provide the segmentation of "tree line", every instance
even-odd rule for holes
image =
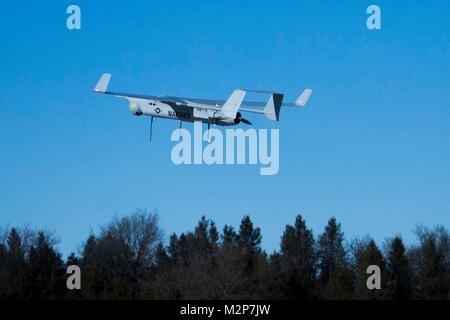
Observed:
[[[33,230],[29,228],[0,228],[0,299],[14,300],[31,299],[204,299],[294,299],[305,300],[328,299],[380,299],[397,300],[420,299],[450,299],[450,239],[448,230],[442,225],[431,230],[421,227],[415,231],[418,243],[406,247],[399,235],[385,241],[380,247],[370,236],[346,242],[341,225],[334,217],[329,220],[323,232],[316,237],[301,216],[297,216],[292,225],[287,225],[282,235],[279,250],[269,254],[261,248],[262,231],[254,225],[249,216],[245,216],[236,230],[227,224],[220,232],[212,220],[202,217],[192,231],[171,235],[168,243],[163,243],[163,235],[156,213],[139,210],[129,216],[114,220],[101,228],[97,234],[91,233],[78,254],[72,253],[64,260],[57,248],[57,239],[54,234],[41,230]],[[82,275],[82,290],[68,290],[66,286],[67,275],[66,270],[69,265],[79,265]],[[369,276],[366,272],[369,265],[378,265],[381,271],[382,288],[378,290],[367,290],[366,281]]]

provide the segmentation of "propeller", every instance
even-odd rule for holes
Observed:
[[[249,120],[242,118],[240,119],[242,123],[244,123],[248,125],[252,125],[252,124]]]
[[[242,122],[243,123],[248,125],[252,125],[252,123],[248,120],[242,117],[241,113],[239,111],[236,116],[235,123],[238,124]]]

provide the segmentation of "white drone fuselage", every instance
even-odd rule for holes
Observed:
[[[182,105],[175,103],[156,100],[133,98],[128,98],[129,102],[129,108],[131,113],[136,116],[151,116],[157,118],[162,118],[187,122],[192,122],[199,121],[205,123],[224,126],[230,126],[240,124],[240,114],[238,111],[235,117],[228,116],[219,110],[212,109],[212,106],[203,104],[191,103],[187,105]],[[220,109],[220,106],[215,107]]]

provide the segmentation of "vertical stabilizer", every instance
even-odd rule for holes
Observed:
[[[103,74],[97,84],[93,90],[95,92],[104,93],[106,92],[111,78],[111,74],[110,74],[104,73],[106,74]]]
[[[275,121],[279,121],[279,118],[281,107],[283,100],[283,94],[273,93],[270,97],[265,107],[264,112],[265,116],[269,119]]]

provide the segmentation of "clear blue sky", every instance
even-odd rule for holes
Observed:
[[[342,223],[347,238],[369,234],[379,241],[400,233],[408,243],[413,242],[415,224],[450,226],[450,2],[446,0],[424,1],[261,1],[166,1],[75,1],[82,9],[82,31],[68,31],[65,26],[67,1],[34,2],[24,4],[2,2],[0,19],[0,225],[29,225],[55,231],[61,238],[60,248],[65,254],[78,248],[92,230],[137,208],[158,209],[164,234],[191,230],[202,215],[212,219],[221,227],[226,223],[237,226],[244,214],[248,214],[263,231],[263,246],[270,251],[277,248],[284,226],[301,213],[317,235],[332,215]],[[112,72],[111,89],[141,93],[216,98],[226,98],[234,88],[243,87],[281,90],[292,101],[305,86],[316,90],[307,108],[283,110],[281,122],[275,124],[258,116],[249,116],[257,128],[280,128],[280,173],[271,177],[260,176],[258,166],[174,166],[170,160],[170,132],[179,125],[172,121],[155,121],[154,142],[148,143],[149,119],[131,116],[124,101],[94,94],[89,91],[103,72]],[[366,27],[366,8],[374,2],[382,9],[382,31],[369,31]]]

